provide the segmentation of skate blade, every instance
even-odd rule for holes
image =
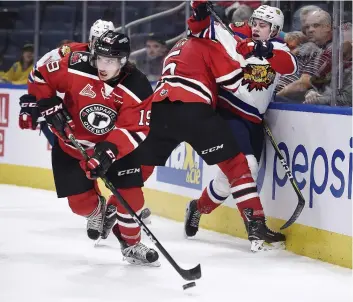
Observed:
[[[142,266],[159,267],[161,266],[160,262],[158,260],[154,262],[150,263],[151,262],[144,262],[144,261],[129,257],[124,257],[123,260],[125,260],[129,263],[133,265]]]
[[[284,241],[280,242],[276,242],[268,244],[263,240],[255,240],[251,241],[251,251],[255,253],[257,252],[275,250],[284,250],[285,248],[285,243]]]

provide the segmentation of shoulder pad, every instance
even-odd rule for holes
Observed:
[[[71,49],[70,46],[65,44],[66,45],[61,46],[59,49],[59,53],[61,57],[64,57],[71,53]]]

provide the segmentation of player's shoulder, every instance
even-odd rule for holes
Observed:
[[[86,43],[70,42],[72,43],[63,44],[65,45],[60,46],[58,51],[61,57],[64,57],[68,55],[72,52],[79,51],[88,51],[88,44]]]
[[[247,22],[232,22],[234,23],[230,23],[229,26],[235,34],[241,38],[248,38],[252,36],[251,28]]]
[[[89,52],[81,51],[76,51],[71,53],[66,57],[61,60],[66,61],[67,61],[68,67],[74,73],[79,74],[77,73],[83,74],[87,74],[97,76],[97,70],[92,66],[91,65],[89,61],[90,54]]]
[[[126,72],[126,76],[124,78],[120,83],[120,85],[124,86],[126,88],[134,94],[141,100],[144,100],[152,94],[153,92],[151,85],[148,79],[145,74],[140,71],[136,66],[130,63],[128,63],[129,65],[125,67]]]
[[[272,42],[273,46],[274,49],[277,50],[281,50],[289,52],[290,50],[287,45],[283,40],[274,38],[274,39],[269,40]]]

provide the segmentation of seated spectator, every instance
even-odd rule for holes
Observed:
[[[144,73],[145,73],[147,77],[150,81],[154,81],[158,80],[162,72],[163,65],[164,59],[168,51],[168,49],[165,40],[161,37],[156,35],[152,35],[147,38],[145,45],[146,49],[145,56],[141,60],[137,60],[136,64],[139,69]]]
[[[27,84],[27,79],[29,74],[33,67],[34,52],[34,48],[32,44],[27,44],[23,46],[20,60],[14,63],[10,69],[0,77],[0,82],[8,82],[14,84]]]
[[[332,51],[332,44],[331,42],[332,38],[331,17],[326,11],[320,10],[318,11],[310,12],[306,18],[303,26],[303,30],[308,39],[308,42],[301,45],[295,50],[298,62],[298,70],[297,74],[281,77],[276,88],[277,95],[286,97],[295,101],[303,101],[306,92],[311,88],[311,84],[310,80],[312,76],[317,76],[317,73],[320,68],[325,62],[325,57],[321,55],[325,52],[330,54]]]
[[[242,4],[242,5],[239,6],[233,13],[231,20],[232,23],[239,22],[247,22],[252,15],[253,11],[254,11],[250,6]]]
[[[295,11],[294,15],[293,16],[292,26],[291,30],[294,31],[298,31],[302,30],[302,25],[305,24],[305,21],[308,14],[312,12],[321,10],[322,9],[318,6],[314,5],[307,5],[303,7],[302,7]]]
[[[348,26],[345,24],[342,25],[343,29],[343,73],[342,77],[343,79],[342,88],[336,98],[336,106],[352,106],[352,25]],[[331,80],[332,56],[326,56],[326,63],[320,69],[317,77],[311,77],[311,84],[313,88],[308,91],[305,96],[304,104],[315,104],[330,105],[332,97]]]

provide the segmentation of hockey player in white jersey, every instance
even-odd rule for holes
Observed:
[[[255,10],[248,23],[240,22],[229,25],[234,33],[234,37],[209,15],[205,1],[193,1],[191,4],[194,10],[193,16],[189,18],[188,23],[191,34],[200,38],[212,39],[221,43],[232,58],[239,57],[239,52],[245,59],[241,62],[243,76],[232,93],[221,88],[219,90],[218,111],[230,124],[241,150],[246,156],[253,178],[257,180],[258,170],[258,163],[260,159],[264,137],[262,125],[262,119],[273,96],[273,92],[279,77],[283,74],[294,74],[297,69],[296,59],[290,52],[287,46],[276,37],[283,28],[284,17],[280,9],[264,5]],[[187,205],[185,220],[185,232],[188,237],[195,236],[198,230],[201,215],[210,213],[224,202],[231,193],[229,181],[220,170],[217,175],[204,190],[199,200],[193,200]],[[264,212],[261,204],[250,201],[243,202],[237,198],[237,205],[248,232],[248,237],[251,242],[251,251],[257,251],[265,249],[264,242],[277,246],[285,241],[285,235],[274,232],[266,227]],[[250,189],[245,187],[241,190]]]

